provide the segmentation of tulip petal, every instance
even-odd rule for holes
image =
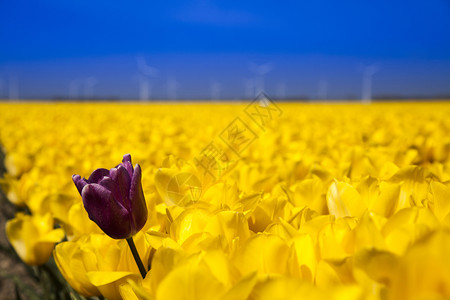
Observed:
[[[111,191],[116,201],[120,201],[125,208],[129,211],[131,210],[129,203],[129,191],[131,183],[131,178],[125,168],[121,164],[116,168],[112,168],[110,171],[110,176],[114,183],[113,188]]]
[[[68,282],[77,292],[86,297],[97,296],[101,295],[97,288],[90,283],[87,277],[86,273],[85,262],[80,258],[81,256],[79,252],[80,250],[80,245],[74,242],[68,242],[70,241],[57,244],[54,251],[54,255],[55,262],[64,277]]]
[[[133,168],[131,160],[131,156],[130,154],[126,154],[123,156],[122,165],[124,166],[128,173],[130,177],[130,179],[133,175]]]
[[[89,177],[87,181],[89,182],[87,183],[97,183],[105,176],[109,176],[109,170],[103,168],[99,168],[94,171],[93,172]]]
[[[111,177],[105,176],[98,184],[106,188],[107,190],[112,191],[114,188],[114,183]]]
[[[102,271],[91,271],[86,273],[87,276],[90,282],[95,286],[100,286],[108,284],[110,284],[123,278],[127,276],[131,276],[136,275],[135,273],[127,271],[106,272]]]
[[[261,233],[263,234],[258,234],[248,239],[236,253],[233,260],[235,265],[242,275],[246,275],[256,271],[261,274],[283,274],[286,270],[286,262],[288,261],[289,251],[289,247],[286,242],[279,237],[271,234]]]
[[[119,202],[115,200],[111,192],[101,185],[95,183],[86,185],[82,193],[83,203],[85,208],[88,213],[90,219],[96,223],[106,234],[113,238],[120,239],[129,237],[131,232],[130,215],[126,208]]]
[[[53,220],[50,213],[43,215],[35,215],[31,216],[18,213],[14,219],[9,220],[6,224],[6,234],[9,241],[21,259],[29,265],[35,266],[44,264],[50,257],[55,243],[63,239],[64,233],[62,229],[53,229]]]
[[[227,292],[221,300],[246,299],[248,299],[249,295],[256,284],[257,282],[257,274],[258,273],[254,272],[242,278],[229,290]]]
[[[186,264],[179,267],[170,272],[161,282],[157,288],[156,293],[156,299],[184,299],[189,300],[202,299],[207,300],[219,299],[225,294],[226,290],[222,283],[217,279],[213,275],[207,267],[203,265],[196,266],[194,262],[189,264]]]
[[[131,214],[133,217],[133,223],[135,227],[134,229],[137,233],[145,224],[147,220],[148,213],[141,182],[141,169],[139,165],[140,164],[136,164],[131,182],[129,197],[131,210]]]
[[[72,178],[73,182],[74,182],[77,189],[80,194],[81,195],[84,187],[87,183],[85,179],[81,178],[81,176],[79,175],[73,175]]]

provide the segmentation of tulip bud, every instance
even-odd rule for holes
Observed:
[[[82,198],[84,206],[91,220],[95,222],[106,234],[115,239],[125,239],[130,237],[142,229],[146,222],[148,214],[141,182],[141,168],[137,163],[133,169],[130,153],[123,156],[122,163],[110,170],[101,168],[94,171],[88,179],[82,178],[78,175],[73,175],[72,178]]]

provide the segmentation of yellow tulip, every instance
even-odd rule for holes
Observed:
[[[233,258],[234,265],[241,273],[244,276],[256,271],[260,274],[282,274],[286,272],[289,253],[289,247],[285,241],[278,237],[271,234],[261,233],[249,238],[236,252]]]
[[[399,211],[388,220],[381,230],[386,242],[387,248],[392,252],[402,256],[409,246],[422,237],[439,227],[439,222],[432,212],[425,208],[419,208],[415,207],[413,208],[406,208]]]
[[[15,152],[6,155],[4,163],[8,173],[12,175],[12,176],[19,177],[23,174],[27,172],[33,167],[33,163],[29,155],[28,155],[24,153]]]
[[[346,217],[348,216],[361,217],[364,212],[367,208],[367,203],[365,203],[356,189],[348,183],[334,181],[329,188],[327,196],[327,201],[328,207],[330,214],[334,215],[338,218]]]
[[[158,286],[156,293],[156,299],[184,299],[189,300],[202,299],[207,300],[220,299],[225,294],[226,289],[222,282],[218,278],[214,276],[213,271],[208,265],[200,262],[192,261],[177,267],[165,276]],[[222,276],[226,274],[219,274]]]
[[[333,261],[342,261],[352,255],[354,250],[353,230],[356,225],[356,221],[352,218],[340,218],[327,224],[318,231],[318,247],[321,259]]]
[[[286,214],[285,208],[288,202],[287,198],[285,197],[263,194],[260,201],[251,214],[249,214],[249,228],[254,232],[263,232],[267,227],[271,223],[275,221],[279,218],[284,218],[285,212]]]
[[[148,276],[143,280],[135,281],[131,280],[127,280],[127,282],[119,286],[119,291],[120,295],[123,300],[155,300],[153,293],[149,290],[145,288],[150,286],[148,278],[151,278]]]
[[[442,221],[449,215],[450,211],[450,201],[447,200],[450,199],[450,188],[447,186],[439,182],[431,182],[430,186],[432,197],[430,205],[434,213],[438,218],[438,219]]]
[[[55,260],[63,275],[73,288],[82,294],[87,296],[91,296],[100,294],[109,299],[120,299],[120,294],[119,290],[120,286],[130,280],[136,281],[140,280],[140,273],[127,244],[125,240],[114,240],[103,234],[92,234],[73,241],[64,242],[58,245],[55,250]],[[150,249],[141,231],[133,237],[138,251],[145,264],[149,261]]]
[[[250,299],[259,300],[272,300],[295,299],[325,299],[329,297],[329,294],[309,283],[301,281],[302,280],[292,278],[279,276],[280,277],[269,277],[266,279],[259,282],[255,287],[250,296]]]
[[[228,252],[233,248],[234,243],[242,243],[250,236],[247,221],[242,213],[227,211],[222,211],[214,214],[205,209],[194,208],[187,209],[175,219],[170,228],[170,234],[172,238],[186,249],[190,249],[195,252],[197,245],[206,239],[211,241],[219,236],[222,241],[221,247]]]
[[[18,212],[14,219],[8,221],[6,225],[6,232],[8,239],[22,260],[29,265],[42,265],[49,259],[52,253],[55,243],[59,242],[64,236],[64,232],[61,228],[54,229],[53,219],[49,213],[42,216],[38,215],[29,216]]]
[[[213,214],[207,210],[203,209],[191,208],[193,209],[187,209],[177,217],[171,225],[170,229],[170,233],[171,237],[181,245],[189,239],[194,238],[200,234],[204,233],[204,229],[211,220],[213,218]]]
[[[390,252],[373,249],[364,249],[356,253],[354,257],[354,261],[355,267],[363,270],[369,277],[375,281],[386,285],[390,285],[392,283],[394,274],[395,274],[399,260],[397,256]]]
[[[127,285],[121,287],[121,293],[124,298],[129,299],[218,299],[228,300],[247,298],[256,281],[255,273],[240,279],[235,278],[236,272],[230,264],[223,252],[219,251],[201,252],[194,254],[188,254],[179,249],[178,250],[162,247],[156,251],[152,263],[152,269],[150,275],[142,281],[138,282],[128,281]]]
[[[83,250],[80,249],[80,245],[89,242],[89,236],[85,236],[80,239],[78,243],[70,241],[61,243],[55,247],[54,254],[55,261],[59,269],[66,280],[77,292],[86,297],[98,296],[101,294],[94,285],[90,283],[86,274],[87,272],[83,259]]]
[[[23,180],[25,176],[20,177],[23,179],[17,179],[13,177],[8,174],[4,174],[4,178],[0,178],[0,187],[10,202],[19,207],[21,207],[25,205],[25,201],[26,197],[23,196],[21,192],[23,184],[22,183],[27,180]]]
[[[312,239],[309,235],[303,234],[305,235],[300,235],[292,239],[292,243],[290,251],[290,256],[288,261],[288,265],[289,273],[293,275],[301,278],[305,281],[314,282],[315,277],[316,273],[317,257],[316,248],[314,243]]]
[[[397,270],[394,274],[391,290],[389,293],[389,299],[403,299],[407,300],[414,299],[448,299],[450,296],[450,263],[448,259],[448,254],[450,250],[450,233],[447,231],[438,231],[429,234],[419,241],[408,250],[405,255],[400,261]]]
[[[353,246],[354,253],[355,252],[362,249],[376,249],[380,250],[387,249],[387,246],[384,237],[381,232],[382,228],[387,221],[387,219],[381,216],[371,213],[367,212],[361,218],[356,226],[353,230],[351,235],[349,239]]]
[[[412,205],[422,207],[424,202],[427,198],[428,188],[428,184],[425,179],[429,176],[429,171],[423,168],[416,166],[410,166],[399,170],[389,181],[395,183],[400,183],[401,185],[398,204],[397,211],[403,208],[411,207]]]
[[[327,209],[327,205],[325,199],[326,190],[324,190],[324,184],[322,180],[317,177],[312,178],[303,180],[291,187],[296,191],[292,199],[293,204],[297,207],[307,206],[312,209],[320,213],[324,213]]]

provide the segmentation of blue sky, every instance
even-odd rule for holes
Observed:
[[[365,80],[370,76],[373,97],[395,96],[404,97],[450,95],[450,0],[412,1],[142,1],[62,1],[50,0],[28,1],[21,0],[7,1],[0,0],[0,99],[12,96],[23,98],[84,97],[135,99],[142,97],[156,99],[174,98],[181,99],[211,98],[232,99],[251,97],[255,90],[262,88],[274,97],[335,98],[361,98]]]

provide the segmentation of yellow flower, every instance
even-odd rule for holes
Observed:
[[[258,234],[248,239],[236,252],[233,258],[234,265],[241,273],[244,276],[256,271],[260,274],[282,274],[286,272],[289,253],[289,247],[286,242],[277,236],[271,234],[261,233],[263,234]]]
[[[31,160],[29,156],[23,153],[15,152],[6,155],[5,160],[4,162],[8,173],[12,175],[12,176],[19,177],[23,174],[30,170],[33,166],[32,160]]]
[[[189,261],[182,263],[164,277],[164,279],[160,282],[156,291],[156,299],[184,299],[188,300],[202,299],[207,300],[220,299],[226,291],[226,288],[221,281],[223,277],[229,275],[221,268],[220,264],[214,262],[210,265],[200,258],[192,257]],[[219,277],[215,276],[214,272],[218,272]]]
[[[450,233],[447,231],[439,231],[430,234],[419,241],[408,250],[400,262],[397,271],[394,276],[391,290],[389,294],[389,299],[402,299],[406,300],[415,299],[449,299],[450,295],[450,262],[448,258],[450,251]]]
[[[256,273],[251,273],[247,276],[241,278],[237,277],[237,273],[222,251],[203,251],[193,254],[188,254],[179,249],[160,248],[154,256],[152,265],[151,276],[147,276],[144,280],[138,282],[130,280],[119,288],[123,299],[183,299],[190,300],[203,299],[207,300],[212,299],[224,300],[243,299],[247,299],[256,282]]]
[[[0,186],[10,202],[11,202],[15,205],[20,207],[25,206],[28,200],[30,192],[34,184],[34,180],[29,180],[28,174],[23,175],[17,179],[9,174],[5,174],[4,178],[0,178]]]
[[[55,243],[59,242],[64,236],[64,231],[59,228],[54,230],[53,219],[49,213],[42,216],[38,215],[31,216],[20,213],[18,213],[15,218],[7,222],[6,227],[6,231],[7,237],[21,259],[26,263],[30,265],[42,265],[49,259],[52,253]]]
[[[403,255],[410,245],[411,246],[415,242],[435,229],[439,228],[439,222],[432,212],[425,208],[412,207],[403,209],[398,212],[389,219],[383,227],[381,231],[385,239],[387,247],[391,252],[399,255]]]
[[[258,128],[261,120],[275,111],[258,108],[259,115],[253,109],[252,105],[208,104],[179,105],[105,104],[63,104],[52,106],[37,104],[18,105],[0,102],[0,143],[6,154],[7,173],[0,181],[3,191],[14,205],[27,206],[34,216],[19,215],[8,224],[8,236],[19,254],[29,261],[48,258],[54,243],[62,234],[61,229],[54,230],[52,216],[63,228],[69,241],[57,245],[53,253],[57,265],[70,285],[84,296],[102,295],[110,299],[220,299],[364,299],[377,300],[448,297],[449,271],[446,257],[450,223],[450,168],[450,103],[411,103],[407,105],[390,103],[328,105],[281,103],[283,116],[266,122],[263,128]],[[142,280],[126,243],[109,239],[90,221],[69,180],[73,174],[90,174],[97,165],[112,165],[120,153],[130,153],[143,164],[142,187],[147,200],[148,222],[134,240],[146,267],[153,266]],[[241,121],[247,125],[241,128],[230,126]]]
[[[87,270],[83,261],[83,250],[80,249],[80,244],[88,242],[89,236],[85,236],[80,239],[79,243],[68,241],[70,242],[64,242],[59,244],[55,247],[54,254],[55,261],[59,269],[66,280],[70,285],[73,288],[82,295],[88,297],[101,295],[96,287],[90,283],[86,274]]]
[[[338,218],[346,217],[350,216],[357,217],[363,216],[362,215],[367,208],[367,204],[365,203],[356,189],[348,183],[335,181],[331,185],[328,191],[327,198],[328,208],[330,213]]]
[[[262,300],[272,300],[295,299],[324,299],[329,297],[329,294],[306,282],[300,281],[302,280],[286,277],[279,276],[277,277],[269,277],[261,281],[256,285],[251,294],[249,299]]]
[[[65,278],[71,285],[75,289],[80,293],[86,296],[92,296],[101,294],[108,299],[120,299],[119,287],[129,280],[140,281],[140,274],[131,252],[125,240],[115,240],[103,234],[90,234],[82,237],[76,240],[62,243],[55,248],[55,260],[59,269]],[[148,265],[150,250],[149,245],[141,232],[134,236],[136,247],[145,265]]]
[[[193,252],[194,251],[205,250],[210,245],[214,248],[219,248],[227,252],[229,252],[250,237],[250,233],[247,221],[242,213],[231,211],[222,211],[215,213],[210,212],[205,209],[191,208],[193,209],[187,209],[175,219],[170,228],[170,234],[173,239],[186,250]]]

